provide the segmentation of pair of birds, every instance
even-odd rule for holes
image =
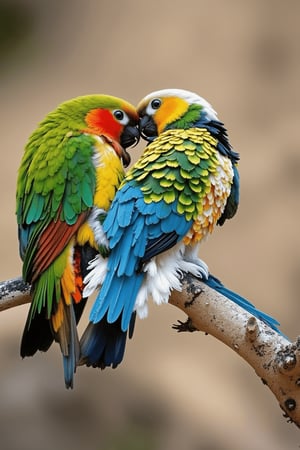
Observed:
[[[104,368],[108,366],[115,368],[122,361],[127,337],[133,334],[136,314],[142,318],[147,316],[147,299],[151,296],[156,304],[167,303],[172,289],[181,290],[180,276],[181,272],[190,272],[276,330],[277,321],[257,309],[251,303],[226,288],[208,272],[207,265],[198,258],[198,246],[217,224],[221,225],[236,214],[239,200],[239,177],[237,169],[238,155],[230,146],[226,130],[209,103],[195,93],[177,89],[168,89],[149,94],[135,107],[122,99],[105,95],[92,95],[75,98],[62,104],[42,121],[27,143],[19,171],[17,189],[17,217],[19,234],[20,254],[23,261],[23,278],[32,286],[32,300],[21,342],[21,357],[32,356],[38,350],[47,351],[54,340],[59,343],[63,357],[64,374],[66,387],[72,387],[75,370],[78,364]],[[79,342],[77,327],[88,297],[100,288],[90,313],[90,321]],[[143,154],[126,175],[123,168],[129,165],[130,157],[126,149],[139,141],[141,135],[148,143]]]

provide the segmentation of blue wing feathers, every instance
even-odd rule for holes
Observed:
[[[103,224],[103,228],[106,233],[108,237],[110,237],[114,235],[114,231],[116,231],[118,225],[117,222],[116,218],[117,216],[117,209],[112,205],[109,211],[109,212],[106,216],[105,220]]]
[[[156,216],[153,215],[149,215],[145,217],[145,224],[147,227],[151,225],[155,225],[159,223],[160,219]]]
[[[146,204],[142,195],[135,200],[135,204],[137,211],[138,211],[142,214],[146,214],[150,216],[151,216],[156,213],[157,207],[157,203],[151,203]]]
[[[136,243],[134,247],[134,256],[137,258],[142,258],[145,252],[145,250],[147,242],[147,235],[146,233],[142,233],[139,238],[140,239],[136,240]]]
[[[119,203],[119,207],[117,211],[117,215],[116,219],[118,224],[121,228],[127,227],[131,222],[131,217],[133,212],[134,206],[134,202],[129,202],[128,200],[128,202],[120,204]]]
[[[133,312],[135,301],[143,280],[143,274],[137,274],[136,276],[128,278],[123,277],[122,281],[123,281],[119,294],[119,298],[118,298],[113,311],[110,306],[108,313],[108,322],[112,323],[117,320],[120,316],[122,317],[121,326],[121,330],[126,331],[129,325],[131,316]]]
[[[107,312],[107,321],[110,323],[114,323],[119,317],[126,304],[127,294],[124,299],[126,281],[126,277],[118,277],[117,280],[112,283],[111,288],[109,293],[111,300]]]
[[[157,217],[161,220],[167,218],[170,214],[170,204],[166,204],[166,203],[162,201],[160,202],[160,206],[156,211]],[[171,210],[173,210],[172,208]]]
[[[141,238],[142,238],[142,234],[144,234],[145,225],[145,221],[144,217],[138,217],[135,222],[133,226],[133,243],[132,241],[133,246],[138,246]],[[136,254],[139,255],[139,252]]]
[[[132,230],[128,230],[127,234],[124,234],[123,238],[119,243],[114,253],[113,252],[111,258],[111,262],[108,266],[112,268],[112,270],[117,269],[117,276],[121,276],[125,274],[131,275],[134,273],[134,269],[136,262],[132,250],[132,241],[133,239],[132,234]]]
[[[108,266],[108,271],[102,287],[95,301],[90,314],[90,320],[95,323],[100,322],[106,313],[109,324],[115,322],[122,313],[122,327],[123,331],[127,330],[134,307],[135,300],[143,279],[143,274],[135,274],[137,259],[130,251],[130,246],[126,245],[123,249],[123,241],[114,250],[109,259]],[[124,256],[125,252],[128,252],[128,257]],[[125,313],[126,306],[126,315]]]
[[[168,249],[177,243],[189,230],[192,221],[186,221],[184,215],[179,215],[176,208],[176,204],[168,204],[163,200],[158,202],[146,203],[143,196],[143,192],[131,181],[125,185],[117,192],[103,225],[104,230],[109,240],[110,254],[108,262],[108,272],[100,291],[91,310],[90,320],[95,323],[99,323],[107,313],[107,320],[110,324],[121,319],[121,328],[124,332],[128,329],[135,304],[136,298],[143,281],[143,273],[139,273],[142,264],[154,256]]]
[[[109,270],[108,271],[105,280],[97,297],[92,307],[90,314],[90,321],[94,323],[96,323],[100,321],[104,316],[109,306],[110,300],[110,289],[112,278],[113,280],[114,272]],[[100,300],[100,296],[101,294],[101,298]]]
[[[114,277],[113,282],[110,284],[108,292],[101,290],[93,306],[90,316],[90,320],[95,323],[99,322],[107,313],[107,320],[109,323],[113,323],[118,320],[121,315],[122,317],[122,330],[126,331],[130,323],[131,316],[133,312],[135,301],[143,280],[143,274],[137,274],[133,277]]]
[[[134,198],[137,198],[141,196],[141,192],[139,188],[135,187],[133,182],[128,182],[120,188],[117,192],[115,197],[114,200],[115,203],[124,203],[128,201],[130,201]]]
[[[125,302],[122,315],[122,319],[121,326],[122,330],[127,330],[130,325],[130,322],[134,307],[136,298],[143,281],[143,274],[139,273],[134,277],[134,285],[132,282],[132,276],[130,279],[128,278],[125,280],[127,281],[124,286],[124,294],[127,300]]]
[[[184,217],[177,214],[170,214],[169,217],[168,217],[161,221],[160,228],[161,226],[161,232],[164,233],[168,233],[173,230],[177,232],[178,235],[182,238],[189,230],[191,226],[192,222],[193,221],[187,221]]]

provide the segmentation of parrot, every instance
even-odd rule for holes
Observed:
[[[231,148],[225,127],[210,104],[196,93],[180,89],[166,89],[150,93],[136,106],[140,117],[140,134],[148,143],[142,155],[127,173],[118,190],[103,224],[103,228],[108,240],[109,255],[105,274],[103,278],[102,260],[97,256],[90,264],[88,274],[85,279],[85,289],[89,295],[101,284],[100,290],[92,307],[89,323],[80,340],[81,356],[79,364],[102,368],[109,367],[116,368],[123,360],[127,336],[132,337],[136,313],[141,319],[148,315],[147,299],[151,296],[156,304],[167,303],[172,289],[181,290],[180,274],[189,272],[217,291],[265,322],[272,328],[280,333],[276,326],[278,322],[270,316],[260,311],[246,299],[227,288],[215,277],[209,273],[207,265],[198,256],[199,246],[213,230],[216,225],[222,225],[236,214],[239,202],[239,174],[237,166],[240,155]]]
[[[211,107],[206,100],[200,97],[196,103],[202,105],[201,119],[198,118],[191,126],[204,126],[209,133],[217,140],[216,148],[222,154],[228,156],[232,164],[233,175],[230,193],[225,203],[224,209],[216,224],[221,226],[225,223],[226,219],[230,219],[236,214],[239,203],[239,192],[240,180],[237,165],[239,158],[239,154],[233,151],[229,143],[227,132],[223,123],[218,120],[216,112]],[[179,90],[169,90],[168,92],[164,91],[151,94],[144,99],[138,107],[139,113],[141,117],[141,122],[140,126],[143,138],[151,143],[163,129],[178,128],[178,123],[176,126],[169,124],[166,128],[163,122],[165,113],[161,108],[161,102],[160,95],[166,95],[169,99],[164,104],[165,111],[172,108],[172,102],[178,103],[178,99],[174,98]],[[276,319],[255,307],[250,301],[227,287],[215,276],[209,272],[206,265],[207,270],[200,271],[200,277],[203,283],[235,303],[262,321],[279,334],[283,334],[278,327],[280,324]],[[183,97],[194,97],[196,94],[185,91],[181,91]],[[197,244],[194,248],[192,260],[197,263],[196,253],[198,252]],[[186,126],[187,120],[191,120],[186,113],[183,124]],[[189,106],[189,113],[196,107]],[[199,266],[205,267],[205,263],[201,261]],[[157,109],[160,109],[159,114],[162,116],[155,114]],[[212,225],[208,231],[212,231]]]
[[[236,214],[239,201],[239,177],[237,166],[239,155],[231,147],[225,127],[210,104],[196,93],[180,89],[168,89],[150,93],[136,106],[140,119],[140,134],[148,143],[142,155],[127,173],[119,188],[103,223],[103,228],[108,240],[109,254],[104,279],[101,259],[95,258],[89,268],[89,274],[85,277],[86,292],[90,295],[97,285],[101,287],[91,310],[89,323],[80,340],[81,353],[80,364],[103,368],[110,366],[114,368],[123,360],[127,332],[131,338],[135,314],[144,319],[148,313],[147,298],[151,297],[156,304],[167,303],[172,289],[181,290],[180,273],[189,272],[201,278],[208,278],[208,266],[198,257],[199,245],[213,230],[216,224],[222,224]],[[114,334],[108,333],[107,326],[115,323]]]
[[[20,351],[21,357],[32,356],[39,350],[46,352],[54,341],[58,342],[62,353],[65,383],[67,388],[73,388],[73,379],[80,353],[77,325],[87,300],[83,295],[83,281],[89,261],[99,254],[105,259],[108,251],[106,238],[102,228],[102,223],[118,188],[125,174],[124,169],[130,162],[130,156],[126,149],[139,141],[139,117],[135,107],[121,98],[102,94],[81,96],[65,101],[44,118],[30,137],[25,148],[18,173],[16,199],[16,212],[18,228],[19,250],[23,265],[22,271],[23,279],[31,285],[31,302],[21,341]]]

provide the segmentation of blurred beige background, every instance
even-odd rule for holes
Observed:
[[[299,2],[291,0],[214,1],[194,0],[109,1],[105,0],[1,0],[0,5],[0,103],[1,125],[1,280],[21,275],[14,211],[16,174],[27,138],[46,113],[68,98],[89,93],[105,93],[121,96],[134,103],[153,90],[170,87],[194,90],[211,102],[228,129],[232,145],[241,155],[241,203],[238,215],[212,236],[203,246],[202,255],[212,270],[230,287],[249,298],[260,308],[278,318],[284,331],[293,340],[299,333],[299,300],[300,258],[299,243],[300,193],[299,108],[300,53]],[[91,449],[100,450],[286,450],[299,448],[300,436],[296,427],[286,422],[274,398],[243,360],[216,340],[201,333],[178,335],[170,327],[178,319],[184,319],[183,313],[170,306],[152,307],[150,317],[137,323],[134,339],[128,343],[125,362],[116,371],[79,368],[73,392],[64,389],[61,359],[57,345],[47,353],[22,361],[19,356],[19,342],[28,309],[28,305],[2,313],[0,319],[0,446],[5,450]]]

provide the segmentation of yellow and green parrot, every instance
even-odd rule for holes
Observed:
[[[223,286],[219,280],[208,273],[207,265],[198,258],[199,245],[214,228],[216,224],[222,224],[236,214],[239,200],[239,177],[237,166],[239,155],[231,148],[225,128],[208,102],[195,93],[177,89],[168,89],[155,92],[146,96],[137,107],[140,118],[140,133],[149,143],[141,157],[128,172],[115,197],[103,225],[109,244],[110,252],[107,265],[107,273],[103,282],[103,260],[95,258],[85,279],[89,295],[96,286],[102,285],[90,313],[90,321],[81,339],[81,364],[103,368],[110,366],[114,368],[123,360],[127,333],[131,338],[136,312],[141,319],[148,315],[147,299],[151,296],[156,304],[167,303],[172,289],[181,290],[180,274],[187,271],[203,279],[210,286],[266,322],[272,327],[276,327],[277,321],[259,311],[249,302]]]
[[[63,357],[64,373],[66,387],[72,387],[74,374],[79,357],[79,342],[76,325],[80,319],[86,300],[83,296],[83,279],[87,271],[88,262],[97,255],[107,256],[107,241],[102,228],[102,222],[124,175],[123,163],[126,167],[131,159],[125,149],[139,141],[138,115],[134,106],[120,98],[106,95],[88,95],[72,99],[61,104],[52,112],[48,114],[31,136],[26,146],[18,175],[16,212],[18,225],[20,254],[23,261],[23,279],[31,284],[32,301],[23,334],[20,353],[22,357],[31,356],[38,350],[47,351],[54,340],[59,342]]]

